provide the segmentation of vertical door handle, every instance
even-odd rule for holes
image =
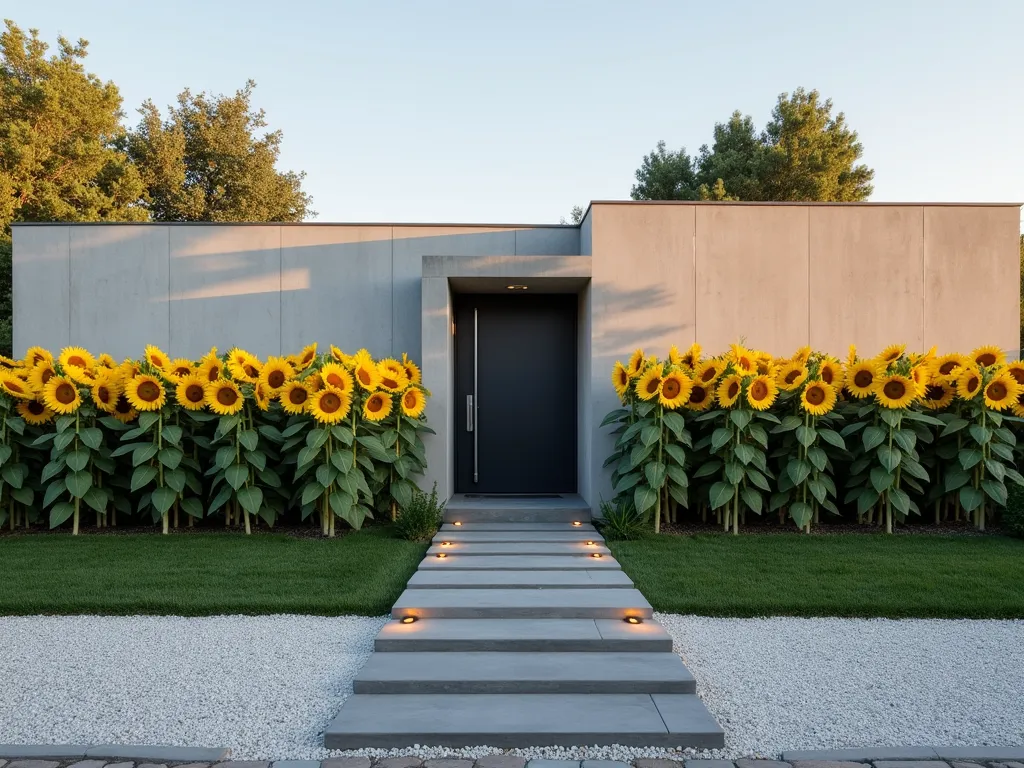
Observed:
[[[467,432],[474,432],[474,397],[471,393],[466,399],[467,412],[466,414]]]
[[[474,483],[479,482],[478,469],[478,436],[479,432],[478,415],[478,356],[479,352],[478,345],[478,308],[474,308],[474,338],[473,343],[474,347],[473,358],[474,367],[473,376],[473,394],[472,398],[473,420],[473,479]]]

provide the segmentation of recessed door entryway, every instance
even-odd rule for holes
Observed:
[[[518,293],[457,295],[453,298],[456,324],[455,339],[456,491],[460,493],[523,494],[575,493],[577,489],[577,301],[576,295]]]

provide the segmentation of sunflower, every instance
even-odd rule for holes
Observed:
[[[803,364],[806,364],[812,353],[810,346],[805,345],[797,349],[791,359],[794,362],[799,362]]]
[[[756,410],[767,410],[774,403],[778,393],[778,387],[773,378],[765,374],[760,374],[751,381],[748,387],[747,396],[748,403]]]
[[[380,374],[377,367],[369,355],[361,355],[357,354],[354,369],[355,378],[361,388],[367,391],[372,391],[378,388],[380,384]]]
[[[984,402],[987,407],[993,410],[1002,411],[1016,402],[1020,391],[1020,386],[1009,373],[1003,371],[994,377],[984,389]]]
[[[847,366],[852,367],[857,361],[857,348],[855,344],[850,344],[848,350]]]
[[[8,371],[4,371],[0,376],[0,388],[5,393],[17,399],[35,399],[36,394],[31,385],[19,377]]]
[[[937,358],[931,361],[933,372],[933,379],[940,379],[946,383],[954,383],[960,372],[960,369],[968,362],[967,358],[957,353],[952,353]]]
[[[739,372],[744,375],[757,374],[757,357],[755,353],[738,344],[731,344],[731,358]]]
[[[233,379],[244,382],[250,383],[254,383],[258,380],[262,366],[257,357],[246,351],[235,348],[229,355],[227,365]]]
[[[838,390],[841,390],[844,384],[845,376],[842,365],[837,359],[827,357],[821,360],[818,369],[818,376],[820,380]]]
[[[736,402],[742,390],[742,376],[733,374],[721,380],[717,388],[717,398],[720,405],[725,408],[730,407]]]
[[[693,383],[691,379],[681,371],[673,370],[662,378],[658,391],[658,400],[661,405],[673,411],[688,402]]]
[[[321,373],[312,373],[304,378],[303,381],[310,393],[317,392],[324,388],[324,382]]]
[[[984,367],[990,367],[1006,363],[1006,356],[1000,347],[993,345],[984,345],[973,350],[969,358],[978,365]]]
[[[801,393],[800,399],[802,409],[813,416],[822,416],[830,412],[835,406],[838,397],[837,388],[826,382],[816,380],[808,382]]]
[[[1015,416],[1024,418],[1024,388],[1022,388],[1020,394],[1018,394],[1017,400],[1012,409]],[[19,402],[19,408],[22,406]]]
[[[774,377],[776,370],[776,362],[774,359],[769,353],[762,352],[758,354],[757,363],[757,370],[758,374],[766,374]]]
[[[177,384],[175,390],[175,397],[178,404],[187,410],[196,411],[202,410],[206,406],[205,397],[204,380],[198,373],[182,378]]]
[[[296,357],[294,364],[296,370],[301,371],[307,368],[315,361],[317,353],[317,342],[311,344],[306,346]]]
[[[348,370],[338,363],[331,362],[326,364],[319,370],[319,375],[324,385],[315,387],[316,391],[325,386],[344,393],[352,394],[354,385],[354,381],[352,375]]]
[[[349,394],[330,389],[325,389],[312,395],[308,401],[308,410],[319,423],[332,424],[342,421],[349,414],[351,407],[351,398]],[[380,397],[387,401],[390,410],[390,397],[381,393],[376,393],[369,398]]]
[[[70,346],[63,349],[59,357],[59,363],[62,367],[71,366],[87,369],[94,367],[95,361],[93,357],[88,351],[83,348],[75,346]]]
[[[926,385],[923,397],[923,402],[926,407],[932,410],[937,410],[947,407],[952,401],[956,390],[952,384],[942,381],[933,381]]]
[[[41,363],[53,364],[53,355],[47,350],[38,346],[33,346],[28,349],[23,360],[24,367],[31,369]]]
[[[612,380],[613,386],[620,400],[624,399],[625,394],[629,388],[630,378],[628,371],[621,361],[616,361],[612,373]]]
[[[679,367],[683,365],[682,357],[677,346],[673,344],[670,347],[668,351],[668,360],[671,366],[675,367]]]
[[[808,371],[804,363],[797,360],[793,360],[785,365],[778,371],[777,378],[777,383],[780,388],[786,391],[795,391],[801,386],[808,376]]]
[[[196,372],[196,368],[190,360],[183,358],[179,358],[169,362],[162,372],[162,376],[173,383],[177,383]]]
[[[927,385],[931,380],[930,367],[926,364],[920,364],[914,366],[911,370],[911,378],[914,382],[917,388],[917,392],[919,396],[923,396]]]
[[[123,392],[119,396],[115,407],[114,418],[121,422],[126,424],[135,420],[139,413],[133,408]]]
[[[74,413],[83,402],[77,386],[71,379],[61,376],[52,376],[43,390],[43,400],[47,408],[57,413],[64,414]]]
[[[391,394],[384,392],[375,392],[368,397],[364,403],[362,413],[363,417],[371,421],[381,421],[387,417],[390,413],[393,405]]]
[[[685,406],[688,410],[703,411],[710,407],[714,401],[713,389],[710,385],[698,382],[694,382],[690,392],[690,396]]]
[[[113,357],[107,353],[101,353],[97,359],[97,366],[112,369],[117,366],[117,364]]]
[[[906,344],[891,344],[883,349],[875,358],[883,366],[887,366],[900,358],[904,353],[906,348]]]
[[[409,381],[404,368],[401,363],[396,360],[390,358],[386,358],[378,362],[377,366],[380,377],[380,386],[385,389],[391,392],[399,392],[405,389],[408,385]]]
[[[197,373],[201,380],[205,383],[209,383],[218,380],[222,375],[224,366],[222,362],[216,355],[211,353],[203,358],[200,363]]]
[[[87,386],[91,386],[96,381],[96,376],[93,370],[73,365],[68,365],[64,367],[64,374],[74,380],[76,383]]]
[[[873,394],[876,381],[879,375],[879,364],[873,360],[861,360],[848,368],[846,380],[846,387],[854,397],[862,399]]]
[[[240,412],[244,405],[244,400],[238,385],[231,381],[224,378],[204,385],[206,405],[215,413],[219,415],[231,415]]]
[[[143,412],[160,410],[166,402],[166,392],[161,381],[155,377],[145,374],[140,374],[139,376],[129,379],[125,383],[125,395],[135,410]]]
[[[1017,361],[1006,364],[1005,372],[1012,376],[1017,383],[1024,386],[1024,362],[1018,361]]]
[[[20,362],[13,359],[4,355],[0,354],[0,366],[7,368],[14,368],[20,364]]]
[[[300,414],[306,412],[307,402],[310,397],[310,391],[302,381],[293,380],[286,383],[282,389],[279,396],[280,402],[284,410],[290,414]]]
[[[726,367],[720,362],[714,359],[711,359],[698,364],[695,370],[694,380],[709,387],[721,376]]]
[[[286,382],[295,376],[295,371],[292,365],[283,358],[272,356],[268,357],[259,374],[259,382],[263,384],[267,391],[268,396],[279,392]]]
[[[401,408],[402,412],[406,417],[413,418],[419,418],[422,414],[426,405],[426,399],[421,389],[417,387],[409,387],[403,394],[401,398]]]
[[[884,407],[892,409],[900,409],[908,407],[918,397],[917,386],[912,379],[898,374],[880,377],[876,383],[874,393],[879,403]]]
[[[98,379],[93,385],[90,390],[91,398],[98,409],[110,414],[114,414],[121,388],[115,376],[105,376]]]
[[[696,368],[699,363],[702,352],[702,346],[698,343],[694,342],[689,348],[687,352],[682,356],[681,361],[682,365],[692,368]]]
[[[16,409],[25,422],[31,425],[39,425],[47,423],[54,417],[55,413],[42,402],[36,398],[32,400],[23,400],[18,402]]]
[[[330,353],[333,360],[349,368],[354,368],[356,361],[355,356],[351,355],[348,355],[334,345],[330,345]]]
[[[261,380],[261,382],[256,383],[253,390],[253,398],[256,403],[259,410],[265,412],[269,411],[271,400],[271,395]]]
[[[422,381],[422,375],[420,369],[412,360],[408,358],[407,353],[402,353],[402,364],[410,383],[416,385],[420,384]]]
[[[658,396],[662,378],[662,372],[660,368],[656,366],[650,366],[644,370],[636,385],[636,393],[639,398],[646,401],[652,400]]]
[[[160,348],[154,345],[146,345],[144,352],[144,360],[157,369],[163,369],[169,364],[170,360],[169,356],[164,353]]]
[[[966,400],[973,399],[981,389],[982,383],[982,377],[980,371],[972,364],[964,365],[956,380],[957,390],[957,395],[962,399]]]
[[[643,349],[637,348],[632,354],[627,365],[627,369],[631,378],[635,378],[641,374],[643,370],[645,362],[645,357]]]

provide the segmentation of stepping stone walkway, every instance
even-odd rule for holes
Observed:
[[[512,500],[454,499],[447,508],[445,522],[375,642],[375,652],[353,682],[354,692],[325,733],[324,744],[330,749],[401,748],[416,744],[447,747],[485,745],[502,748],[541,746],[607,745],[716,748],[724,746],[724,733],[695,694],[695,680],[672,649],[671,637],[653,619],[651,606],[620,567],[591,523],[589,508],[577,497],[572,499]]]

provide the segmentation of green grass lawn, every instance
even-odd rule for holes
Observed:
[[[731,536],[720,535],[664,536],[637,541],[610,542],[611,551],[657,611],[731,617],[752,617],[773,615],[863,617],[1024,618],[1024,540],[987,536],[835,534],[823,537],[794,534]]]
[[[207,532],[164,537],[156,534],[85,535],[74,538],[66,534],[11,536],[0,539],[0,615],[53,614],[94,614],[117,615],[143,614],[188,615],[295,613],[321,615],[382,615],[388,612],[427,549],[427,543],[413,543],[395,538],[389,528],[375,527],[332,540],[263,533],[248,537],[238,533]]]

